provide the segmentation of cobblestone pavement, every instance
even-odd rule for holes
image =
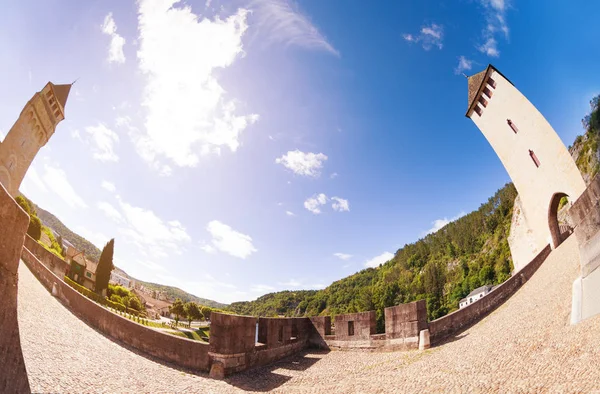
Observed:
[[[204,375],[193,375],[158,363],[124,348],[103,336],[76,318],[50,295],[37,281],[22,263],[20,268],[19,317],[23,350],[32,390],[36,392],[92,392],[213,393],[247,391],[293,393],[307,392],[322,393],[340,392],[381,393],[439,393],[494,392],[511,393],[600,392],[600,317],[591,318],[575,326],[569,326],[572,281],[577,277],[578,257],[575,237],[571,237],[552,254],[528,283],[504,305],[450,342],[427,351],[379,353],[336,351],[327,353],[305,352],[272,365],[236,375],[224,381],[211,380]]]

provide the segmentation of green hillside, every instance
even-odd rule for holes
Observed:
[[[45,226],[49,227],[71,243],[76,249],[84,251],[87,258],[98,262],[101,251],[89,241],[72,231],[66,226],[55,216],[51,213],[34,204],[33,204],[37,212],[40,219]],[[168,286],[142,281],[131,276],[121,269],[115,266],[115,268],[119,274],[137,282],[153,290],[164,291],[171,299],[179,298],[186,302],[193,301],[199,304],[219,309],[224,309],[228,305],[211,300],[198,297],[175,287]]]
[[[292,316],[332,315],[372,310],[377,312],[378,332],[383,332],[383,311],[385,307],[422,299],[426,299],[429,318],[435,319],[457,309],[459,300],[481,285],[501,283],[509,277],[513,267],[507,239],[510,229],[516,189],[509,182],[477,210],[462,217],[433,234],[399,249],[391,260],[376,268],[368,268],[333,283],[323,290],[316,292],[284,292],[272,293],[250,302],[239,302],[229,305],[232,312],[264,316],[277,314]],[[590,112],[582,121],[586,134],[577,137],[573,145],[569,149],[587,184],[600,171],[600,153],[599,149],[600,133],[600,95],[590,101]]]

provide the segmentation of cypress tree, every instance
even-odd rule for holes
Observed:
[[[96,293],[101,294],[107,289],[111,273],[114,268],[113,260],[114,248],[114,239],[111,239],[104,247],[102,251],[96,271]]]

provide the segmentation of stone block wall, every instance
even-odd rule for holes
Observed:
[[[309,340],[315,331],[309,318],[259,318],[211,312],[210,346],[211,376],[215,378],[222,378],[231,374],[270,363],[277,360],[295,353],[309,346]],[[258,338],[258,342],[255,341],[255,334]],[[258,334],[256,332],[258,321]]]
[[[0,393],[29,393],[30,389],[26,370],[22,353],[17,316],[18,276],[18,268],[21,251],[29,221],[29,217],[9,194],[5,188],[0,183],[0,320],[0,358],[1,362],[0,373]]]
[[[317,317],[311,317],[309,318],[312,325],[312,331],[309,340],[310,346],[321,349],[329,349],[325,339],[327,335],[331,335],[331,316],[319,316]]]
[[[230,315],[226,314],[211,312],[210,347],[211,352],[223,354],[236,354],[249,352],[254,350],[256,340],[255,338],[257,318],[249,316]]]
[[[26,233],[25,238],[24,246],[32,253],[36,256],[38,260],[48,268],[56,275],[60,278],[64,277],[70,268],[70,265],[62,259],[55,255],[49,252],[41,245],[36,241],[28,235]]]
[[[376,334],[376,311],[367,311],[369,312],[364,312],[349,314],[335,316],[334,323],[335,321],[335,336],[336,340],[350,341],[355,340],[362,340],[369,339],[371,335]],[[348,330],[353,326],[354,331],[353,336]]]
[[[386,339],[407,338],[418,337],[421,330],[428,328],[426,303],[424,299],[411,303],[385,308],[385,327]]]
[[[533,260],[510,278],[484,297],[465,307],[433,321],[429,323],[430,340],[432,344],[438,343],[446,338],[459,332],[478,321],[502,304],[520,288],[526,281],[530,279],[545,260],[552,250],[548,244]]]
[[[151,329],[112,312],[82,295],[58,277],[36,258],[25,246],[22,250],[22,259],[42,284],[50,292],[55,286],[57,291],[56,297],[76,315],[91,326],[108,336],[145,353],[167,362],[197,371],[209,371],[208,344],[167,334]]]
[[[600,313],[600,185],[600,174],[594,178],[581,196],[577,199],[568,212],[574,225],[574,233],[578,242],[580,258],[580,276],[573,285],[573,297],[571,323],[576,323],[584,319]]]

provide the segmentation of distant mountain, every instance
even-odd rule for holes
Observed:
[[[84,238],[72,231],[66,226],[56,217],[51,213],[43,209],[34,203],[33,204],[38,216],[44,225],[50,228],[72,244],[77,249],[85,252],[86,257],[96,262],[100,259],[101,250]],[[223,309],[229,306],[212,300],[201,298],[175,287],[142,281],[129,275],[119,267],[114,268],[120,275],[135,281],[150,289],[164,292],[170,297],[174,299],[179,298],[185,302],[192,301],[202,305],[208,306],[212,308]]]

